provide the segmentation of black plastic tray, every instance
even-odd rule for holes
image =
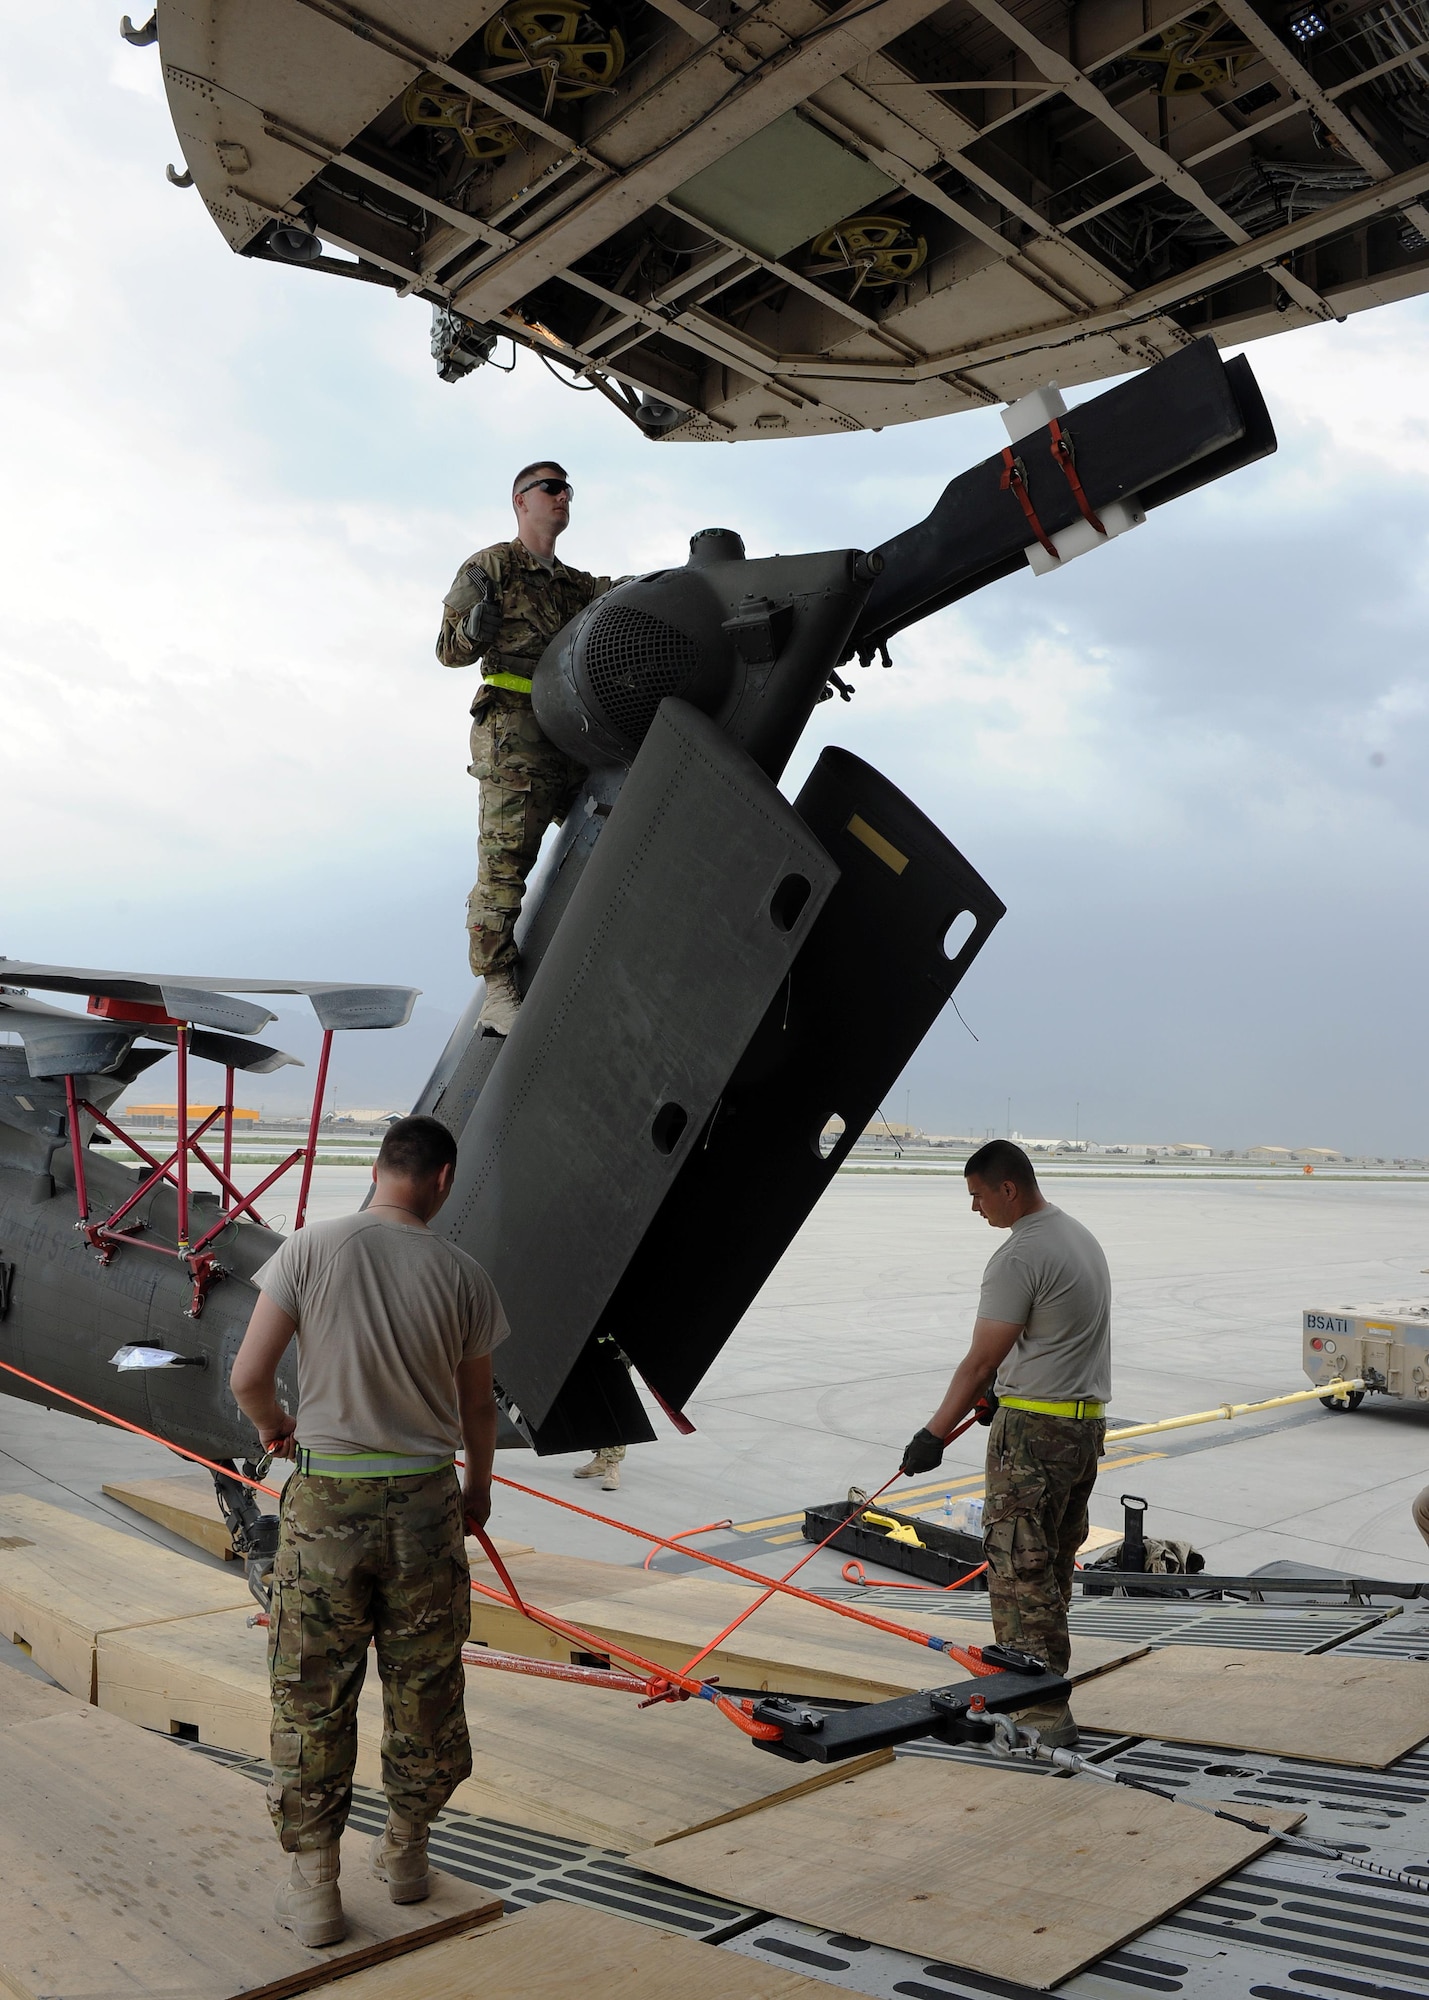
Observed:
[[[937,1586],[957,1582],[984,1563],[981,1538],[957,1532],[926,1518],[906,1515],[878,1502],[872,1511],[915,1528],[925,1547],[918,1548],[890,1539],[887,1531],[867,1524],[860,1517],[841,1528],[829,1543],[829,1548],[896,1570]],[[848,1500],[807,1508],[802,1526],[804,1539],[817,1545],[850,1513]],[[974,1590],[986,1589],[985,1579],[980,1577],[967,1587]]]

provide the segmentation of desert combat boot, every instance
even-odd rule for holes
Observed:
[[[341,1942],[347,1930],[338,1884],[340,1853],[336,1842],[326,1846],[294,1853],[288,1880],[278,1889],[274,1908],[278,1922],[295,1933],[303,1945],[312,1948]]]
[[[505,1037],[510,1032],[520,1008],[522,998],[514,966],[507,965],[485,973],[486,991],[484,1004],[477,1022],[478,1031]]]
[[[389,1808],[389,1817],[383,1832],[375,1838],[370,1851],[370,1864],[373,1875],[387,1883],[390,1900],[398,1904],[414,1903],[426,1899],[430,1893],[426,1828],[420,1829]]]
[[[1017,1711],[1013,1718],[1020,1727],[1037,1729],[1042,1744],[1049,1748],[1075,1749],[1079,1741],[1079,1731],[1068,1704],[1048,1704]]]

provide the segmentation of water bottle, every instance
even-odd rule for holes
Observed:
[[[948,1527],[956,1532],[979,1538],[982,1533],[984,1499],[964,1499],[953,1502],[950,1495],[945,1511],[945,1517]]]

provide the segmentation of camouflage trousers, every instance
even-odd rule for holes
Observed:
[[[527,880],[548,825],[562,822],[577,796],[586,771],[542,734],[528,697],[511,690],[488,688],[478,697],[471,732],[471,773],[480,783],[477,880],[467,901],[470,967],[478,978],[513,962],[516,956],[513,935]]]
[[[1056,1417],[1000,1407],[989,1432],[983,1526],[990,1605],[996,1640],[1039,1657],[1058,1672],[1065,1672],[1071,1658],[1067,1616],[1077,1552],[1088,1532],[1088,1508],[1105,1431],[1105,1421]]]
[[[370,1642],[375,1642],[383,1699],[382,1780],[392,1810],[424,1828],[472,1769],[461,1648],[470,1631],[470,1582],[457,1477],[450,1469],[397,1478],[339,1479],[293,1473],[283,1491],[269,1640],[272,1713],[270,1812],[284,1850],[300,1852],[337,1841],[349,1815],[357,1750],[357,1715]]]

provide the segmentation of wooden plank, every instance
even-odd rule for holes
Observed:
[[[787,1792],[827,1781],[819,1772],[756,1752],[747,1738],[704,1702],[641,1709],[631,1694],[531,1679],[494,1670],[469,1670],[467,1708],[474,1753],[474,1775],[458,1789],[452,1804],[482,1815],[623,1850],[649,1844],[751,1809]],[[265,1632],[248,1628],[244,1613],[220,1613],[101,1635],[98,1659],[98,1696],[101,1707],[151,1729],[196,1728],[200,1740],[263,1758],[268,1754],[269,1710]],[[375,1671],[369,1671],[359,1706],[358,1782],[379,1786],[380,1694]]]
[[[1169,1646],[1078,1696],[1076,1715],[1082,1726],[1166,1740],[1244,1749],[1380,1770],[1429,1738],[1429,1678],[1418,1663],[1338,1654],[1300,1655],[1221,1648]]]
[[[103,1484],[103,1493],[222,1560],[235,1560],[227,1525],[220,1510],[211,1477],[207,1475],[172,1475],[143,1481]],[[263,1511],[276,1512],[271,1502]]]
[[[1024,1985],[1054,1986],[1196,1895],[1271,1844],[1266,1837],[1152,1796],[1082,1778],[1059,1781],[934,1760],[909,1759],[751,1815],[731,1826],[691,1835],[632,1856],[635,1864],[663,1877],[772,1912]]]
[[[497,1553],[508,1566],[515,1559],[527,1557],[536,1553],[534,1546],[497,1536],[488,1537]],[[474,1537],[468,1537],[466,1543],[469,1565],[473,1571],[490,1567],[490,1561],[484,1550]]]
[[[537,1552],[509,1561],[507,1570],[521,1595],[544,1610],[558,1610],[566,1601],[612,1598],[623,1600],[632,1593],[660,1587],[672,1580],[633,1565],[606,1564],[588,1559]],[[514,1610],[473,1593],[471,1638],[496,1650],[517,1652],[532,1657],[569,1661],[571,1646]],[[482,1570],[473,1564],[473,1579],[491,1589],[503,1590],[500,1580],[489,1566]]]
[[[200,1742],[266,1759],[269,1751],[270,1709],[266,1659],[267,1632],[248,1625],[249,1611],[235,1610],[102,1634],[97,1647],[96,1700],[100,1708],[131,1723],[164,1733],[195,1731]],[[371,1709],[371,1690],[364,1690],[364,1704]]]
[[[571,2000],[578,1995],[608,1994],[624,2000],[786,2000],[829,2000],[830,1987],[802,1976],[590,1908],[552,1901],[517,1913],[466,1937],[430,1946],[397,1962],[343,1980],[331,2000],[531,2000]]]
[[[275,2000],[499,1914],[501,1903],[451,1876],[438,1875],[433,1896],[421,1905],[396,1906],[366,1868],[367,1837],[354,1833],[344,1841],[342,1891],[350,1931],[342,1944],[320,1952],[307,1949],[275,1922],[271,1900],[286,1863],[269,1824],[261,1787],[200,1757],[181,1752],[97,1710],[83,1709],[0,1731],[0,1980],[41,2000],[122,1993],[166,1995],[166,2000],[226,2000],[239,1993]]]
[[[794,1599],[776,1596],[701,1664],[700,1670],[734,1687],[854,1700],[878,1699],[963,1678],[963,1669],[943,1654]],[[559,1602],[535,1601],[595,1634],[632,1649],[662,1666],[679,1667],[755,1599],[755,1586],[696,1576],[660,1579],[656,1589]],[[987,1625],[880,1606],[875,1616],[914,1631],[929,1632],[967,1647],[991,1642]],[[1073,1638],[1072,1679],[1078,1682],[1103,1673],[1145,1653],[1145,1644]],[[564,1640],[542,1645],[530,1640],[508,1648],[566,1658],[573,1648]],[[487,1644],[497,1645],[493,1621],[484,1609],[472,1619]],[[533,1631],[532,1625],[506,1614],[508,1637]]]
[[[235,1560],[228,1529],[217,1501],[212,1479],[204,1474],[182,1474],[124,1483],[106,1483],[102,1490],[108,1496],[188,1540],[208,1553],[225,1560]],[[505,1560],[533,1553],[533,1545],[493,1536],[498,1554]],[[489,1567],[488,1558],[473,1537],[466,1545],[472,1568]],[[263,1512],[274,1513],[277,1507],[264,1496],[257,1501]]]
[[[93,1699],[96,1633],[253,1604],[241,1574],[226,1574],[138,1536],[129,1536],[37,1499],[15,1495],[0,1502],[0,1635],[22,1645],[42,1668],[71,1693]]]

